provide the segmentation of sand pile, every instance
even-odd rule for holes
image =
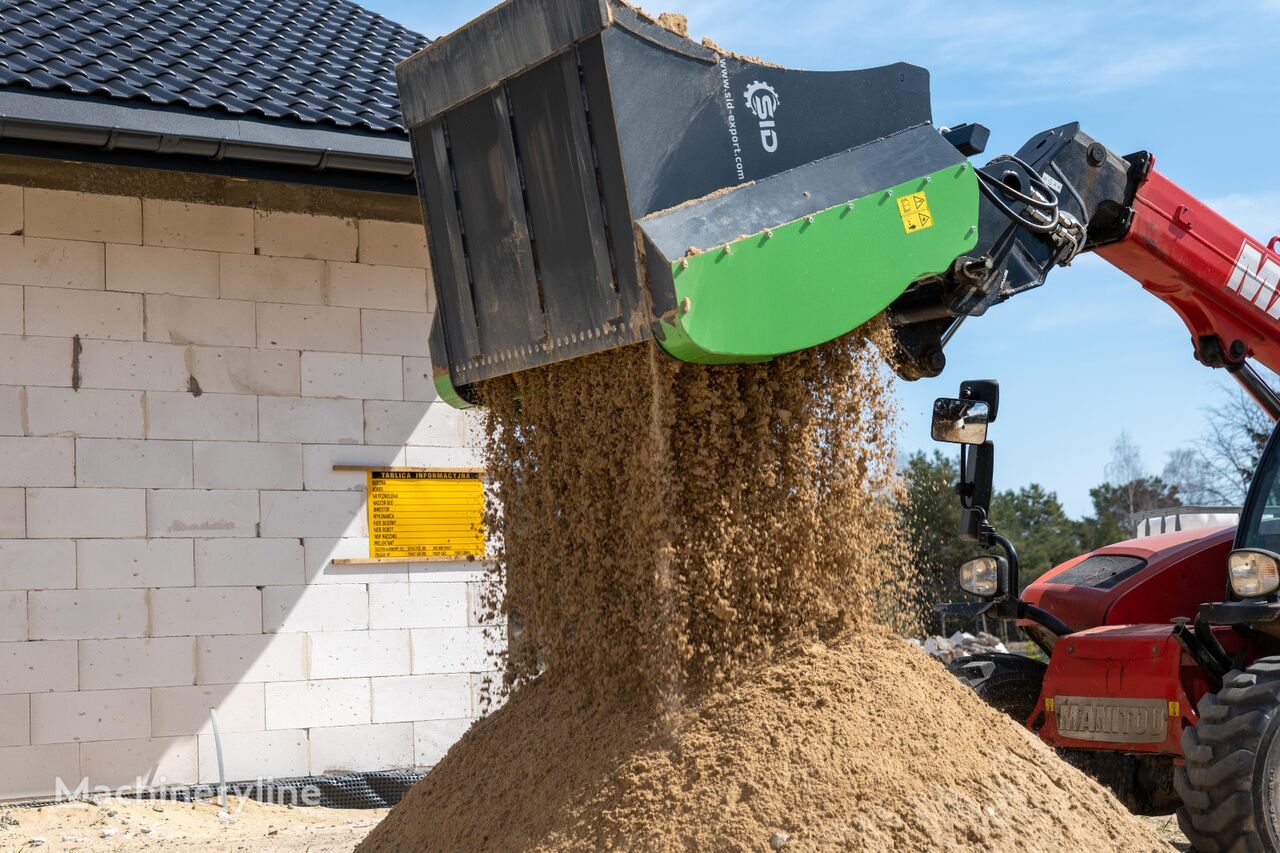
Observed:
[[[857,335],[762,365],[711,367],[681,364],[642,344],[490,383],[487,453],[505,597],[494,603],[511,622],[507,705],[471,730],[359,848],[366,851],[578,849],[703,850],[832,849],[1159,849],[1161,843],[1098,787],[960,686],[944,669],[878,625],[911,612],[915,583],[895,504],[893,402],[878,348],[864,336]]]
[[[362,850],[393,851],[460,850],[766,850],[786,837],[785,850],[935,851],[940,850],[1168,850],[1157,838],[1098,785],[1058,759],[1046,746],[980,702],[937,664],[896,638],[858,632],[837,644],[810,643],[769,664],[750,668],[731,689],[702,693],[668,729],[621,703],[575,705],[579,693],[547,679],[524,687],[507,707],[480,723],[372,834]]]

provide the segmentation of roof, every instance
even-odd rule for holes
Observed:
[[[130,138],[128,131],[167,137],[168,152],[224,157],[254,152],[261,161],[270,147],[349,153],[408,160],[410,151],[401,121],[393,65],[428,44],[428,39],[346,0],[6,0],[0,4],[0,136],[23,136],[33,122],[85,129],[115,129],[109,145],[161,151],[160,142]],[[102,138],[74,140],[64,135],[55,141],[103,144]],[[228,143],[215,148],[190,144],[197,141]]]

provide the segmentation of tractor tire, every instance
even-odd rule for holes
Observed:
[[[988,704],[1009,716],[1021,725],[1025,725],[1038,702],[1047,666],[1042,662],[1015,654],[981,653],[957,659],[948,665],[948,670],[969,686]]]
[[[1205,853],[1277,853],[1280,849],[1280,704],[1280,657],[1260,658],[1244,670],[1233,670],[1224,677],[1222,689],[1215,694],[1207,694],[1198,702],[1199,723],[1183,732],[1181,743],[1186,763],[1175,769],[1174,786],[1183,804],[1177,811],[1178,823],[1195,850]]]

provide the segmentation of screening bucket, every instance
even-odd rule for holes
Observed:
[[[402,110],[409,131],[433,264],[437,306],[430,342],[436,386],[442,398],[463,407],[474,397],[467,388],[490,378],[652,338],[677,359],[705,363],[756,362],[832,340],[875,316],[914,282],[941,273],[977,243],[978,187],[966,158],[932,126],[927,71],[907,63],[843,73],[783,69],[688,40],[616,0],[510,0],[404,61],[397,70]]]

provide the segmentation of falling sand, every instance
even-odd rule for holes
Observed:
[[[488,383],[487,456],[502,595],[490,603],[510,627],[505,672],[506,705],[476,724],[361,846],[360,851],[595,849],[644,850],[1160,850],[1162,842],[1104,791],[883,626],[912,618],[917,583],[899,520],[892,395],[879,351],[889,348],[884,330],[873,329],[762,365],[702,366],[675,362],[647,343],[555,365]]]

